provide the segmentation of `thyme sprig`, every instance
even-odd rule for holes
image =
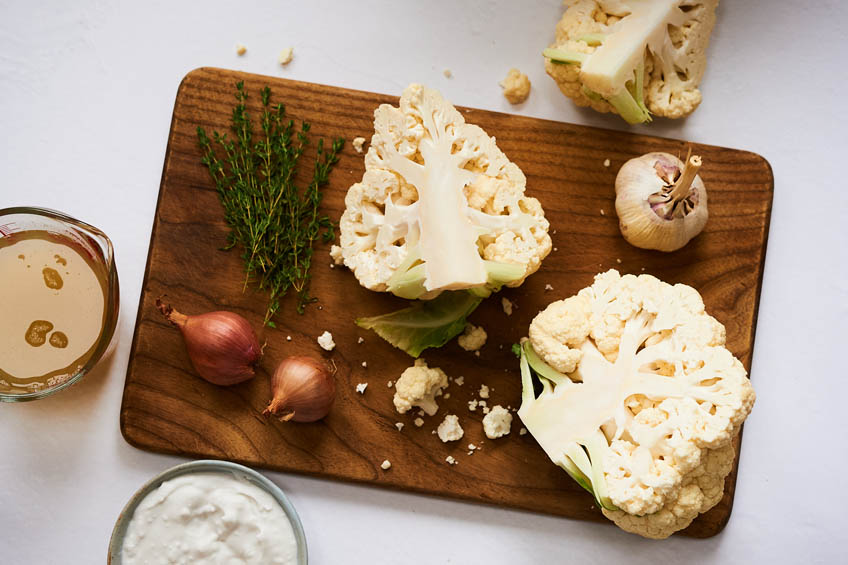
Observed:
[[[297,293],[297,311],[302,314],[307,304],[316,300],[309,295],[310,267],[314,242],[320,238],[327,242],[335,240],[335,224],[319,210],[322,198],[321,187],[325,185],[344,142],[341,138],[335,139],[329,148],[325,148],[323,138],[317,141],[317,155],[311,179],[307,186],[300,188],[295,184],[295,175],[298,162],[309,142],[310,124],[305,122],[296,130],[294,120],[285,118],[285,106],[270,103],[271,91],[267,85],[261,92],[262,105],[261,132],[254,137],[254,128],[246,108],[248,93],[241,81],[236,86],[236,105],[233,111],[231,129],[233,137],[213,131],[211,140],[202,126],[196,129],[203,156],[201,160],[207,167],[216,187],[230,231],[225,249],[241,248],[246,271],[245,289],[250,281],[256,281],[260,289],[268,290],[270,295],[264,323],[275,328],[273,318],[279,310],[281,300],[290,288]],[[223,160],[216,156],[215,147],[223,151]]]

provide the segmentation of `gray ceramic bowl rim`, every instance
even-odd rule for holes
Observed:
[[[280,504],[291,524],[297,545],[297,565],[307,565],[308,561],[307,544],[301,521],[294,507],[284,493],[278,486],[261,474],[245,466],[233,462],[217,460],[196,460],[172,467],[158,474],[137,490],[124,507],[116,522],[110,539],[107,564],[112,565],[121,565],[121,554],[127,527],[138,504],[151,492],[156,489],[164,482],[182,475],[207,472],[228,473],[244,476],[251,482],[266,491]]]

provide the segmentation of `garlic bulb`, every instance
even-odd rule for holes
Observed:
[[[708,219],[706,187],[697,173],[701,165],[701,158],[697,156],[687,156],[686,164],[671,154],[660,152],[652,152],[627,161],[618,172],[615,183],[616,198],[615,205],[623,237],[631,244],[637,247],[670,252],[681,248],[702,231]]]

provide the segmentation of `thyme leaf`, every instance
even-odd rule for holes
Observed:
[[[342,138],[334,139],[328,149],[321,138],[317,143],[317,154],[311,178],[306,186],[300,187],[294,182],[298,163],[309,142],[310,123],[302,122],[298,130],[293,119],[287,119],[283,104],[271,104],[271,91],[267,85],[261,92],[262,112],[259,123],[261,131],[256,132],[246,108],[248,93],[242,82],[237,82],[235,98],[237,102],[232,114],[231,135],[213,132],[211,138],[201,126],[197,128],[198,142],[203,155],[201,161],[207,168],[213,180],[224,210],[225,220],[230,229],[224,249],[241,248],[246,273],[244,285],[253,282],[270,294],[264,324],[275,327],[272,318],[279,312],[281,300],[290,289],[297,293],[297,312],[302,314],[307,304],[317,300],[309,294],[310,268],[314,242],[319,239],[328,242],[335,239],[335,224],[319,210],[322,198],[321,187],[327,184],[329,176],[344,142]]]

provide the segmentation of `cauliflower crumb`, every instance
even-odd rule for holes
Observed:
[[[329,331],[325,331],[317,338],[317,342],[320,347],[327,351],[330,351],[334,349],[336,345],[333,339],[332,335]]]
[[[487,406],[487,402],[484,400],[478,400],[477,402],[478,406],[483,407]]]
[[[476,411],[476,409],[478,405],[478,401],[476,399],[472,399],[474,400],[468,401],[468,407],[469,411]]]
[[[622,260],[619,258],[617,258],[616,261],[619,265],[620,264],[622,263]]]
[[[605,216],[605,212],[604,209],[600,209],[600,215]]]
[[[422,409],[422,414],[433,415],[439,409],[434,397],[441,395],[443,389],[448,386],[448,377],[441,369],[428,367],[426,361],[420,358],[415,361],[413,366],[405,369],[395,384],[395,392],[393,400],[394,406],[401,415],[416,406]]]
[[[448,455],[445,460],[448,464],[452,465],[456,465],[457,463],[456,459],[452,456]]]
[[[387,386],[388,388],[392,388],[393,384],[394,384],[393,381],[389,380],[388,382],[387,380]]]
[[[554,289],[552,285],[548,284],[546,284],[544,288],[545,291],[551,291]]]
[[[526,101],[530,93],[531,85],[529,78],[517,69],[513,68],[508,71],[507,76],[499,83],[503,90],[504,97],[512,104],[519,104]]]
[[[403,428],[405,424],[401,422],[396,422],[395,425],[398,431],[402,431]],[[423,421],[422,422],[423,424]]]
[[[293,57],[293,47],[287,47],[280,52],[278,59],[279,64],[283,66],[287,65],[292,61]]]
[[[417,417],[414,421],[414,425],[417,427],[421,427],[424,425],[424,421],[421,417]]]
[[[361,337],[358,337],[357,343],[360,344],[364,343],[365,340]]]
[[[286,338],[287,341],[292,341],[292,338],[289,334]]]
[[[237,44],[236,48],[236,52],[238,56],[243,56],[247,51],[247,47],[242,44]]]
[[[482,409],[483,414],[485,415],[489,414],[490,410],[491,409],[485,406]]]
[[[343,265],[343,256],[341,247],[337,245],[332,245],[330,249],[330,255],[335,265]],[[362,340],[361,336],[359,339]]]
[[[514,304],[510,300],[505,297],[502,297],[501,302],[502,308],[504,312],[507,316],[511,316],[513,312]]]
[[[357,393],[364,394],[365,391],[368,385],[368,383],[358,383],[355,388]]]
[[[519,436],[520,434],[522,436],[527,434],[527,429],[523,427],[522,427],[519,432]]]
[[[449,78],[449,79],[453,77],[452,71],[450,69],[446,69],[443,71],[443,75],[447,78]]]
[[[443,397],[445,400],[449,399],[451,395],[449,394],[451,393],[445,393],[443,396]]]
[[[509,434],[513,416],[506,409],[499,405],[495,405],[492,409],[483,419],[483,425],[486,436],[490,439],[496,439]]]
[[[464,382],[464,377],[462,376],[458,376],[460,377],[456,377],[453,382],[458,386],[463,386]]]
[[[478,393],[480,398],[487,399],[489,398],[490,390],[488,386],[484,384],[480,386],[479,393]]]
[[[352,145],[355,151],[359,154],[363,153],[363,146],[366,141],[365,138],[360,136],[353,139],[352,141]]]
[[[390,461],[388,460],[384,460],[381,464],[381,468],[384,470],[386,470],[390,469],[392,465]]]
[[[471,451],[473,451],[479,447],[474,444],[475,443],[469,443],[468,445],[468,449]]]
[[[603,161],[603,166],[606,167],[610,167],[611,163],[610,159],[605,159],[604,163]]]
[[[367,362],[365,361],[364,360],[361,364],[361,365],[363,368],[367,368]]]
[[[463,334],[459,336],[457,340],[460,347],[467,351],[477,351],[486,343],[487,337],[486,331],[480,326],[474,326],[473,324],[467,323]]]
[[[450,414],[445,416],[444,420],[440,424],[437,429],[437,432],[440,440],[444,443],[452,441],[457,441],[463,437],[464,431],[459,423],[458,416]]]

